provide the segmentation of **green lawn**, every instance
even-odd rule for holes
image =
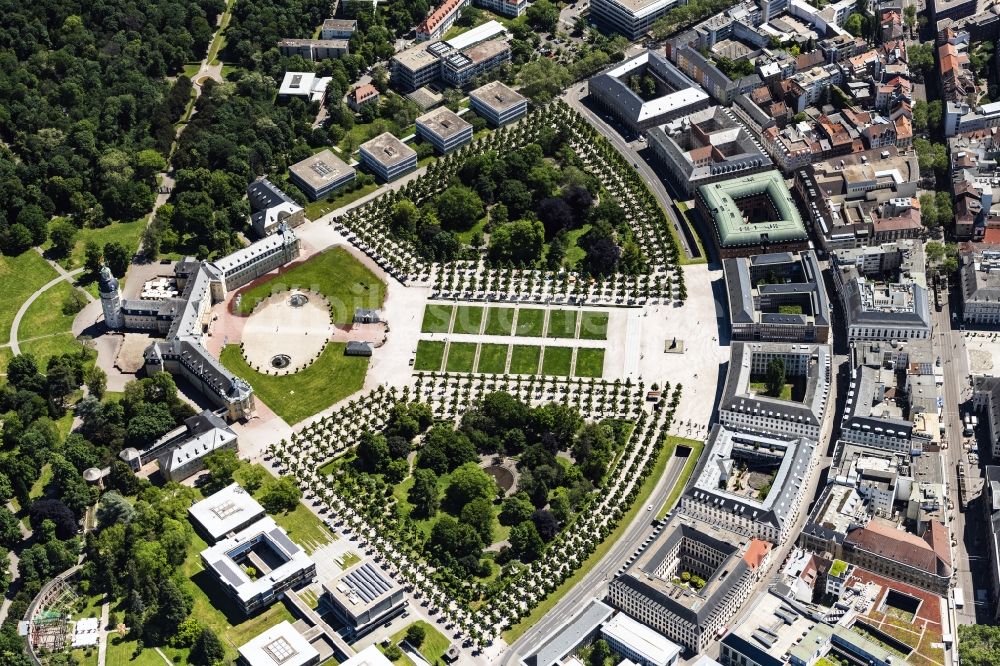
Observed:
[[[419,371],[440,371],[444,355],[446,342],[441,341],[419,340],[417,346],[416,355],[414,365],[414,370]]]
[[[126,641],[120,636],[111,633],[106,655],[106,666],[167,666],[162,658],[153,648],[146,648],[133,660],[133,655],[137,645],[137,641]]]
[[[75,649],[71,650],[71,654],[76,660],[77,666],[97,666],[98,662],[98,649],[96,646],[84,649]]]
[[[487,319],[484,334],[498,336],[506,336],[511,334],[516,309],[511,307],[490,307],[487,314]]]
[[[351,323],[356,307],[380,309],[384,301],[386,288],[382,281],[344,249],[336,247],[311,258],[305,262],[294,266],[289,270],[266,281],[252,286],[240,292],[239,313],[248,314],[256,305],[274,292],[295,287],[311,289],[325,295],[330,300],[332,320],[338,324]]]
[[[486,343],[481,345],[477,368],[475,372],[491,374],[504,374],[509,345],[505,344],[492,344]]]
[[[512,348],[509,366],[509,372],[512,374],[536,374],[538,371],[538,365],[541,348],[539,346],[517,345],[513,345]]]
[[[128,222],[115,222],[101,228],[86,228],[80,229],[76,237],[73,249],[68,257],[59,259],[59,263],[66,269],[71,270],[83,266],[85,257],[85,247],[88,241],[94,241],[101,247],[110,242],[115,241],[122,243],[127,250],[130,257],[137,251],[140,239],[146,225],[146,216],[142,218]],[[46,250],[50,247],[51,243],[48,241],[41,247]]]
[[[311,510],[299,501],[294,510],[275,514],[269,514],[279,525],[285,529],[291,539],[310,554],[319,547],[336,540],[336,535],[329,530]],[[272,476],[263,466],[256,465],[245,465],[235,473],[234,480],[243,485],[243,474],[251,467],[259,467],[265,471],[267,475]],[[254,493],[259,495],[260,490]]]
[[[340,188],[324,198],[308,203],[305,207],[305,216],[310,220],[315,220],[337,209],[347,205],[377,190],[379,186],[375,183],[370,183],[349,191],[346,187]]]
[[[770,395],[766,382],[752,381],[750,383],[750,387],[753,392],[759,395]],[[791,401],[793,394],[793,384],[789,383],[785,383],[782,388],[781,392],[779,396],[772,396],[782,400]]]
[[[363,385],[369,359],[364,357],[350,357],[344,355],[346,344],[330,342],[316,361],[300,372],[279,376],[264,375],[250,368],[237,345],[226,345],[220,357],[225,367],[250,383],[257,397],[290,425],[316,413],[360,390]]]
[[[55,285],[41,294],[29,307],[21,321],[18,334],[19,340],[25,340],[30,338],[53,334],[70,332],[76,314],[64,315],[62,308],[64,303],[78,290],[69,283],[64,281]]]
[[[453,309],[452,305],[436,304],[427,304],[424,312],[421,331],[427,333],[448,333],[450,329],[450,325]]]
[[[468,373],[473,371],[477,344],[473,343],[466,343],[452,342],[449,347],[446,363],[446,372]]]
[[[607,553],[613,544],[620,540],[640,510],[644,510],[649,497],[662,476],[674,450],[668,445],[662,448],[654,464],[652,472],[643,483],[633,504],[609,535],[594,551],[574,574],[568,578],[543,600],[526,616],[509,630],[503,632],[503,639],[510,645],[554,607],[567,592],[581,582],[588,572],[592,570]],[[674,488],[683,488],[684,483],[679,481]]]
[[[608,312],[592,311],[584,311],[580,327],[580,338],[591,340],[606,340],[609,316]]]
[[[421,620],[417,620],[413,624],[422,626],[425,631],[425,637],[423,641],[419,646],[414,646],[430,664],[445,663],[443,658],[450,644],[450,640],[433,626]],[[392,636],[392,641],[397,644],[404,639],[407,631],[411,625],[407,626]]]
[[[605,351],[604,349],[585,348],[578,348],[574,375],[577,377],[589,377],[600,378],[603,374]]]
[[[555,347],[547,346],[544,350],[542,365],[542,374],[546,375],[567,376],[571,375],[573,347]]]
[[[696,468],[705,445],[702,441],[667,435],[665,449],[673,456],[678,446],[687,447],[690,451],[689,455],[679,478],[671,492],[666,499],[658,514],[658,518],[663,518],[674,506],[687,484],[688,480]]]
[[[533,308],[519,308],[517,318],[515,335],[526,337],[541,337],[543,333],[545,320],[546,310]]]
[[[351,550],[343,555],[340,562],[340,566],[342,570],[346,570],[353,566],[361,561],[361,557]]]
[[[84,346],[69,332],[64,332],[20,343],[21,352],[33,354],[40,368],[45,368],[50,357],[79,351]],[[27,330],[22,326],[19,330],[19,338],[25,338],[22,332]]]
[[[473,334],[478,335],[482,324],[484,309],[479,306],[457,306],[454,323],[452,330],[453,333]]]
[[[0,292],[3,296],[0,300],[0,344],[9,342],[10,328],[17,311],[32,293],[58,275],[54,269],[33,249],[14,257],[0,255]]]
[[[29,491],[29,498],[33,500],[40,498],[44,494],[45,488],[54,476],[50,464],[46,463],[41,469],[38,477]]]
[[[574,310],[552,310],[549,314],[549,321],[546,333],[546,337],[551,338],[575,338],[578,312]]]
[[[688,207],[685,202],[677,201],[676,205],[681,214],[681,222],[687,226],[694,241],[700,255],[698,258],[692,259],[687,256],[680,241],[677,230],[673,224],[667,223],[667,227],[678,249],[678,263],[681,265],[707,263],[707,254],[702,243],[695,224],[691,218],[693,213]]]
[[[799,315],[804,314],[804,311],[802,305],[794,304],[786,304],[778,306],[778,310],[780,314],[784,314]]]
[[[10,347],[0,347],[0,375],[6,376],[6,369],[9,362],[13,357],[13,353]]]

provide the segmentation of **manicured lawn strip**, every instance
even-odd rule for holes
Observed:
[[[337,209],[347,205],[377,190],[379,186],[375,183],[370,183],[353,190],[342,188],[322,199],[306,204],[305,209],[305,216],[310,220],[315,220]]]
[[[432,664],[445,662],[443,658],[450,644],[450,640],[433,626],[421,620],[417,620],[414,624],[422,626],[425,631],[425,637],[420,646],[412,646],[417,649],[428,662]],[[409,625],[392,636],[392,642],[399,643],[405,638],[407,629],[413,625]]]
[[[490,307],[487,313],[487,319],[484,331],[484,335],[503,336],[509,336],[512,330],[515,311],[515,308],[509,307]]]
[[[343,248],[336,247],[293,267],[288,271],[240,292],[239,313],[248,314],[261,301],[275,292],[295,287],[310,289],[323,294],[330,300],[333,323],[344,324],[352,322],[355,309],[359,307],[379,309],[384,302],[386,286],[379,278]]]
[[[677,482],[658,513],[657,518],[661,519],[671,510],[686,486],[689,479],[697,465],[704,447],[704,442],[673,436],[668,436],[666,446],[672,456],[678,445],[687,447],[691,450],[688,459]]]
[[[546,333],[546,337],[551,338],[575,338],[578,313],[576,310],[552,310],[549,314],[549,321]]]
[[[78,352],[84,346],[68,331],[20,343],[21,353],[33,353],[39,368],[46,368],[49,357]],[[19,338],[26,337],[20,332],[25,330],[22,326],[19,330]]]
[[[163,659],[151,648],[145,648],[133,661],[132,657],[137,645],[137,641],[126,641],[116,634],[108,634],[109,642],[106,654],[106,666],[165,666]]]
[[[569,376],[571,371],[573,347],[559,347],[547,346],[544,351],[542,363],[542,374],[546,375],[563,376]]]
[[[579,339],[598,340],[606,340],[609,316],[609,313],[598,311],[583,311]]]
[[[437,371],[441,370],[442,363],[446,344],[444,341],[438,341],[420,340],[418,342],[414,365],[414,370],[419,371]]]
[[[10,347],[0,347],[0,375],[5,376],[6,374],[6,369],[9,362],[13,357],[13,353]]]
[[[80,649],[80,648],[71,650],[71,655],[76,659],[76,663],[80,666],[97,666],[98,660],[98,649],[96,645],[85,649]]]
[[[427,304],[424,312],[421,329],[421,332],[428,333],[448,333],[453,309],[452,305],[438,304]]]
[[[543,333],[545,320],[546,310],[533,308],[525,308],[521,307],[518,311],[517,321],[515,335],[527,337],[541,337]]]
[[[479,335],[484,313],[484,309],[479,306],[458,306],[456,309],[455,319],[452,331],[454,333]]]
[[[682,223],[687,226],[700,254],[699,258],[689,258],[684,251],[676,228],[669,221],[669,217],[666,225],[675,244],[678,249],[678,264],[685,265],[707,263],[707,255],[696,226],[691,218],[691,214],[685,202],[677,201],[676,206],[681,213]]]
[[[538,365],[541,348],[537,346],[521,345],[513,345],[510,358],[509,371],[512,374],[536,374],[538,371]]]
[[[28,250],[14,257],[0,255],[0,294],[4,294],[0,301],[0,344],[9,342],[9,335],[12,322],[22,304],[36,290],[57,276],[56,272],[35,250]],[[20,331],[19,336],[27,337]]]
[[[476,372],[492,374],[503,374],[505,370],[508,348],[508,344],[494,344],[484,343],[481,346]]]
[[[70,256],[59,261],[63,266],[70,270],[83,266],[85,258],[85,247],[88,241],[94,241],[102,248],[107,243],[114,241],[121,243],[126,249],[130,257],[137,251],[140,239],[146,224],[146,217],[129,222],[116,222],[100,228],[82,228],[77,235]]]
[[[577,351],[577,356],[574,375],[577,377],[589,377],[600,378],[603,374],[603,370],[605,353],[605,349],[585,348],[579,348]]]
[[[62,307],[65,301],[74,295],[76,288],[67,282],[60,282],[44,292],[30,305],[20,323],[18,334],[19,340],[26,340],[30,338],[59,333],[70,333],[76,314],[63,315]]]
[[[302,371],[288,375],[274,376],[259,373],[248,365],[237,345],[228,345],[222,350],[221,359],[223,365],[238,376],[249,382],[258,398],[290,425],[318,412],[361,389],[363,385],[368,366],[368,358],[344,356],[345,343],[330,342],[325,348],[318,359]]]
[[[583,563],[579,569],[536,606],[528,615],[510,629],[503,633],[503,639],[510,645],[535,624],[558,603],[565,594],[582,581],[589,571],[599,563],[613,545],[621,538],[640,510],[645,510],[644,506],[659,480],[663,476],[666,467],[674,452],[669,442],[661,450],[654,464],[653,471],[643,483],[633,504],[608,536]],[[684,487],[679,481],[677,487]]]
[[[454,372],[467,373],[473,371],[477,344],[473,343],[464,343],[452,342],[449,347],[446,362],[446,372]]]

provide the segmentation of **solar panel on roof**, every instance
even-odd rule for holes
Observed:
[[[228,561],[224,559],[221,559],[212,564],[214,569],[232,585],[237,586],[243,582],[243,578],[237,570],[232,567]]]
[[[284,548],[287,553],[292,554],[296,553],[300,550],[298,546],[288,538],[286,534],[281,529],[276,527],[269,532],[269,536],[276,542]]]
[[[278,664],[282,663],[297,653],[284,637],[279,637],[264,647],[264,649],[274,660]]]

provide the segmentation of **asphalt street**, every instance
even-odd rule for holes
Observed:
[[[601,560],[538,622],[506,649],[500,661],[504,665],[515,664],[544,638],[561,626],[581,610],[594,597],[601,598],[605,596],[607,585],[628,558],[655,528],[652,522],[680,477],[686,458],[673,457],[668,463],[647,503],[653,507],[652,511],[640,510],[624,533]]]

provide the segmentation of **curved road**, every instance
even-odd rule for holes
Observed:
[[[14,356],[21,354],[18,339],[18,330],[23,317],[30,306],[42,293],[63,281],[67,281],[72,284],[71,278],[76,275],[83,272],[84,268],[79,268],[69,272],[62,273],[35,291],[21,306],[15,316],[11,326],[9,343]]]
[[[654,529],[652,522],[657,513],[644,510],[639,511],[623,534],[600,561],[551,609],[534,625],[510,646],[506,650],[500,662],[503,666],[516,664],[532,648],[551,633],[563,625],[584,607],[592,597],[603,597],[608,582],[628,558]],[[658,509],[662,506],[678,481],[687,459],[674,456],[670,460],[647,503]]]

